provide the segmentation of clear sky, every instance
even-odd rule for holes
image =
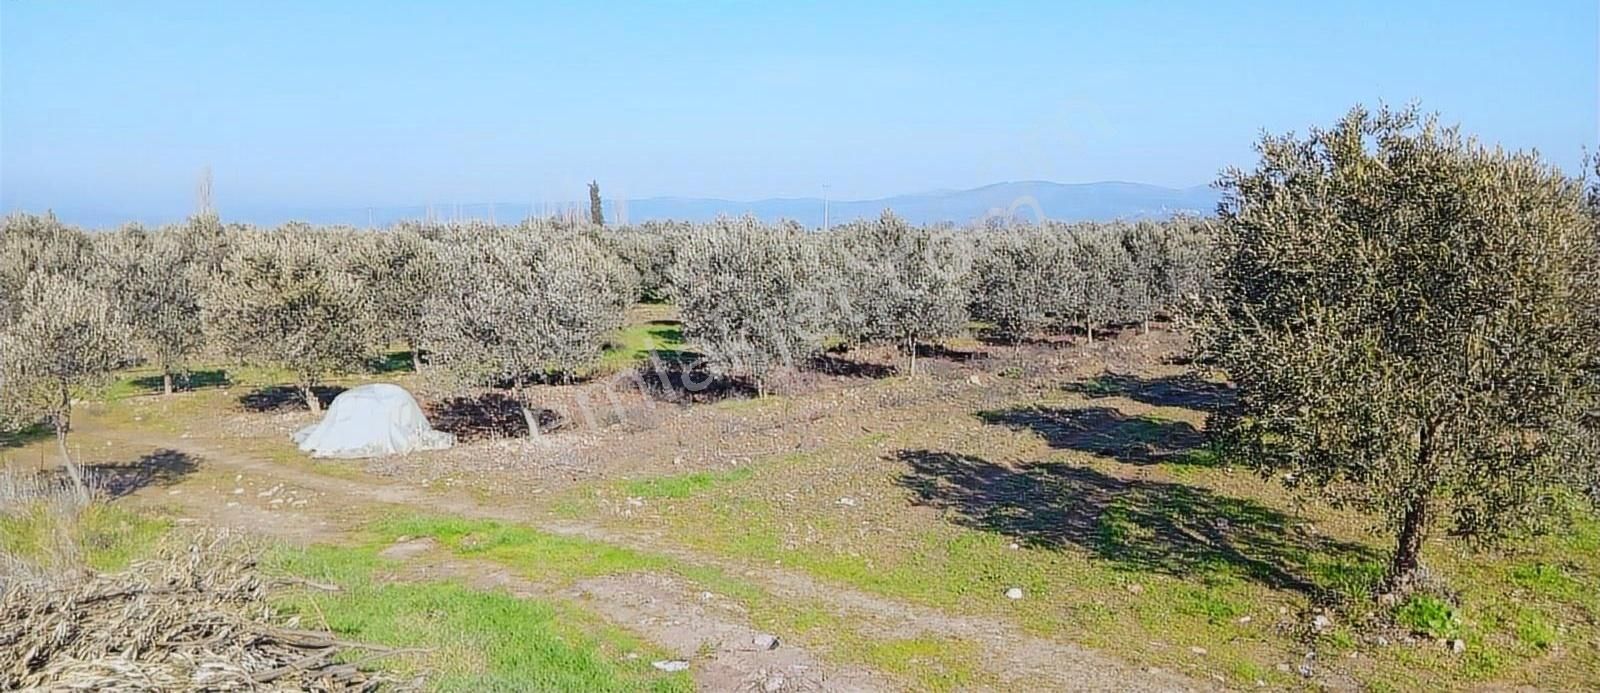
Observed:
[[[578,200],[591,177],[610,195],[636,198],[670,195],[747,199],[774,196],[864,198],[1029,178],[1067,182],[1126,180],[1181,187],[1211,182],[1221,166],[1250,163],[1256,135],[1329,123],[1355,102],[1417,102],[1489,141],[1538,150],[1570,171],[1597,141],[1597,9],[1595,0],[1388,2],[1066,2],[880,3],[180,2],[6,0],[0,6],[0,204],[7,209],[90,209],[139,215],[181,213],[191,208],[198,170],[213,167],[217,206],[357,206],[449,201]]]

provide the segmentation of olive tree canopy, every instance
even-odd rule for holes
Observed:
[[[1016,343],[1048,325],[1057,307],[1059,300],[1074,282],[1061,237],[1046,228],[1028,227],[1023,229],[994,231],[986,234],[978,240],[970,278],[973,318],[990,324],[996,337]]]
[[[0,221],[0,324],[13,319],[24,306],[22,298],[24,288],[33,277],[42,274],[65,274],[81,277],[87,269],[85,260],[94,257],[89,237],[78,229],[64,226],[51,215],[12,214]]]
[[[430,364],[438,366],[443,376],[460,385],[509,387],[522,408],[531,435],[540,433],[538,414],[529,399],[528,386],[556,374],[570,374],[598,359],[610,335],[622,325],[624,314],[636,290],[632,272],[589,235],[537,228],[464,232],[448,246],[444,258],[448,277],[442,292],[428,303],[426,341],[431,350]]]
[[[1581,186],[1533,154],[1491,150],[1412,111],[1370,113],[1357,107],[1331,129],[1263,139],[1256,170],[1227,172],[1218,241],[1218,299],[1200,335],[1204,349],[1237,385],[1238,406],[1213,421],[1224,447],[1263,470],[1287,470],[1292,484],[1377,513],[1397,536],[1388,587],[1402,587],[1418,572],[1422,542],[1435,526],[1484,540],[1539,526],[1558,499],[1574,464],[1595,464],[1576,458],[1580,419],[1598,403],[1592,366],[1600,335],[1594,311],[1595,221],[1585,212]]]
[[[843,265],[835,271],[842,276],[856,313],[854,323],[864,332],[854,337],[894,344],[907,351],[913,373],[917,346],[921,343],[955,334],[963,328],[968,314],[964,282],[969,259],[948,235],[922,227],[914,227],[887,211],[874,222],[855,222],[832,235],[841,248],[832,257]]]
[[[320,413],[321,405],[313,390],[329,374],[360,367],[370,354],[374,330],[374,316],[370,297],[357,280],[342,268],[339,256],[349,248],[338,232],[316,231],[292,224],[274,232],[241,232],[202,300],[204,322],[212,341],[232,356],[254,364],[281,368],[290,371],[310,410]]]
[[[97,283],[112,297],[130,329],[138,354],[162,373],[164,393],[172,394],[175,377],[187,372],[188,363],[206,346],[199,311],[200,287],[204,279],[203,261],[180,231],[167,229],[151,232],[135,225],[115,232],[97,235],[94,239],[97,257],[91,272]]]
[[[367,293],[374,312],[378,339],[402,342],[410,352],[414,370],[420,370],[425,311],[425,306],[442,289],[444,274],[437,244],[426,236],[424,230],[413,224],[402,224],[390,232],[358,234],[347,266]]]
[[[705,351],[712,369],[721,374],[749,378],[763,396],[771,373],[778,367],[802,362],[820,351],[826,320],[820,282],[821,269],[816,247],[805,231],[793,223],[768,228],[752,217],[737,219],[723,218],[683,239],[672,271],[674,299],[680,309],[688,342]]]

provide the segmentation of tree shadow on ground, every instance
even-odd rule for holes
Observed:
[[[915,347],[917,358],[925,358],[938,359],[960,363],[990,358],[988,354],[982,351],[953,349],[943,344],[925,343],[918,343]]]
[[[865,361],[860,361],[825,352],[812,357],[806,364],[807,369],[828,374],[850,378],[879,379],[890,377],[898,373],[898,369],[893,366]]]
[[[39,423],[14,431],[0,431],[0,449],[15,448],[23,447],[32,443],[50,438],[53,434],[53,429],[49,424]]]
[[[990,425],[1002,425],[1015,430],[1029,430],[1043,437],[1052,448],[1076,450],[1113,458],[1130,464],[1181,463],[1211,459],[1191,453],[1206,442],[1205,435],[1189,423],[1128,415],[1118,410],[1104,407],[1091,407],[1074,409],[1047,407],[1019,407],[1010,409],[978,412],[977,417]]]
[[[1145,379],[1134,375],[1107,372],[1092,379],[1066,384],[1064,390],[1092,397],[1120,396],[1150,405],[1181,407],[1205,411],[1214,411],[1230,405],[1235,399],[1234,389],[1227,385],[1206,381],[1192,374]]]
[[[1241,577],[1278,589],[1296,590],[1317,600],[1331,597],[1305,576],[1315,558],[1378,560],[1377,554],[1367,547],[1297,532],[1290,516],[1254,502],[1220,495],[1206,489],[1176,483],[1121,479],[1086,468],[1059,463],[1037,463],[1014,468],[971,456],[924,450],[903,450],[895,458],[907,466],[897,482],[912,493],[912,503],[945,511],[946,518],[958,525],[1008,536],[1032,547],[1058,549],[1075,546],[1125,569],[1191,578]]]
[[[94,487],[111,498],[119,498],[151,486],[168,486],[178,483],[184,477],[199,469],[198,459],[186,453],[170,449],[162,449],[128,462],[84,464],[84,474]]]
[[[232,383],[225,370],[219,369],[192,371],[174,378],[174,391],[189,391],[212,388],[228,388]],[[157,393],[164,392],[164,377],[159,374],[136,378],[130,381],[133,386],[147,392]]]
[[[529,428],[522,412],[522,404],[515,399],[497,391],[474,396],[456,397],[430,402],[426,406],[428,418],[436,429],[454,434],[459,442],[471,442],[481,440],[529,437]],[[552,430],[561,424],[561,419],[555,411],[540,408],[538,413],[541,432]]]
[[[726,377],[713,372],[703,356],[695,352],[674,350],[656,350],[649,353],[651,357],[622,378],[632,378],[647,396],[663,401],[678,403],[702,403],[719,401],[732,398],[748,398],[758,395],[757,387],[743,379]]]
[[[238,400],[239,407],[247,411],[259,413],[274,413],[283,411],[307,408],[305,399],[300,389],[291,386],[278,385],[260,388],[241,396]],[[347,389],[340,386],[316,386],[312,390],[324,408],[331,404],[332,400]]]
[[[647,333],[653,337],[664,342],[674,344],[684,344],[683,325],[681,321],[660,319],[655,319],[644,323],[648,326]]]
[[[413,352],[409,350],[387,352],[380,356],[369,359],[367,363],[368,370],[376,374],[384,374],[410,372],[415,372],[415,363],[413,359]]]
[[[1082,328],[1060,327],[1045,331],[1040,331],[1022,335],[1011,335],[1003,334],[992,327],[983,327],[974,331],[973,336],[982,344],[992,347],[1008,347],[1012,348],[1033,347],[1048,349],[1059,349],[1073,346],[1075,341],[1083,336]]]

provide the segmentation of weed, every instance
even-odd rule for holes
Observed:
[[[1454,639],[1461,635],[1461,621],[1454,606],[1443,600],[1433,596],[1424,594],[1417,594],[1411,596],[1395,610],[1394,616],[1396,623],[1416,633],[1426,635],[1432,638]]]

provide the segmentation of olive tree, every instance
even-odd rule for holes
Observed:
[[[611,334],[622,325],[624,314],[636,289],[630,270],[588,235],[556,231],[522,231],[485,230],[462,235],[444,251],[447,279],[441,292],[428,302],[425,339],[430,349],[430,363],[444,377],[459,385],[509,387],[533,436],[540,432],[538,411],[531,400],[530,386],[554,375],[568,375],[598,359]]]
[[[134,226],[94,238],[97,257],[91,272],[97,284],[112,297],[129,328],[137,353],[161,372],[164,394],[172,395],[175,379],[187,372],[187,365],[206,345],[199,314],[200,286],[203,276],[196,253],[185,242],[185,237],[175,230],[152,232]]]
[[[1212,223],[1206,220],[1180,217],[1164,224],[1157,245],[1158,258],[1152,277],[1152,291],[1159,309],[1174,317],[1209,296],[1212,290]]]
[[[1134,269],[1130,258],[1115,230],[1099,225],[1087,225],[1072,235],[1071,246],[1067,251],[1074,281],[1063,292],[1063,306],[1060,312],[1063,319],[1074,319],[1082,325],[1089,342],[1093,343],[1095,329],[1105,326],[1127,314],[1124,306],[1130,302],[1126,292],[1134,277]]]
[[[88,236],[78,229],[63,225],[52,215],[15,214],[6,216],[0,223],[0,324],[13,320],[24,306],[23,290],[30,280],[40,274],[65,274],[79,277],[86,268],[86,260],[94,256]]]
[[[652,220],[637,226],[608,232],[603,236],[611,250],[634,269],[638,276],[640,301],[657,302],[665,300],[670,291],[670,273],[675,261],[676,249],[695,227],[685,222],[659,221]]]
[[[963,284],[969,260],[948,234],[910,225],[887,211],[877,221],[852,223],[835,234],[841,250],[833,256],[857,312],[863,340],[895,344],[908,354],[910,371],[915,373],[917,345],[960,332],[965,323],[967,301]]]
[[[1016,343],[1047,325],[1061,292],[1072,283],[1062,245],[1055,234],[1043,228],[1029,227],[1024,229],[995,231],[983,235],[977,244],[970,275],[971,313],[974,319],[989,323],[997,337]]]
[[[1375,513],[1396,536],[1386,587],[1398,590],[1419,575],[1423,542],[1437,525],[1483,541],[1542,526],[1574,464],[1593,466],[1595,459],[1577,460],[1580,419],[1598,405],[1593,373],[1600,326],[1594,313],[1595,222],[1586,215],[1580,185],[1534,154],[1493,150],[1412,111],[1370,113],[1357,107],[1331,129],[1313,129],[1306,138],[1265,136],[1256,170],[1226,172],[1218,242],[1218,298],[1199,337],[1204,351],[1237,384],[1238,404],[1213,422],[1224,447],[1263,470],[1287,470],[1291,484]]]
[[[793,223],[768,228],[752,217],[736,219],[722,218],[685,239],[678,249],[672,273],[673,299],[681,311],[687,341],[704,350],[710,367],[719,374],[748,378],[764,397],[771,374],[777,367],[809,358],[820,351],[826,320],[820,283],[821,267],[816,248],[803,229]]]
[[[370,354],[373,330],[373,305],[356,278],[343,269],[338,256],[345,244],[331,234],[292,224],[271,232],[241,232],[202,299],[202,316],[210,339],[230,356],[255,364],[280,368],[292,372],[295,384],[312,412],[322,411],[314,389],[327,375],[360,367]]]
[[[53,427],[61,457],[78,492],[86,500],[89,492],[81,471],[68,450],[67,437],[71,427],[73,390],[98,384],[123,361],[128,336],[111,300],[104,292],[84,282],[59,274],[39,274],[28,281],[19,293],[21,309],[0,328],[0,426],[25,426],[46,418]]]
[[[421,371],[421,355],[426,303],[442,289],[443,273],[437,245],[428,239],[418,227],[404,224],[390,232],[357,235],[347,267],[367,292],[373,309],[377,336],[384,341],[404,343],[410,352],[413,370]]]

